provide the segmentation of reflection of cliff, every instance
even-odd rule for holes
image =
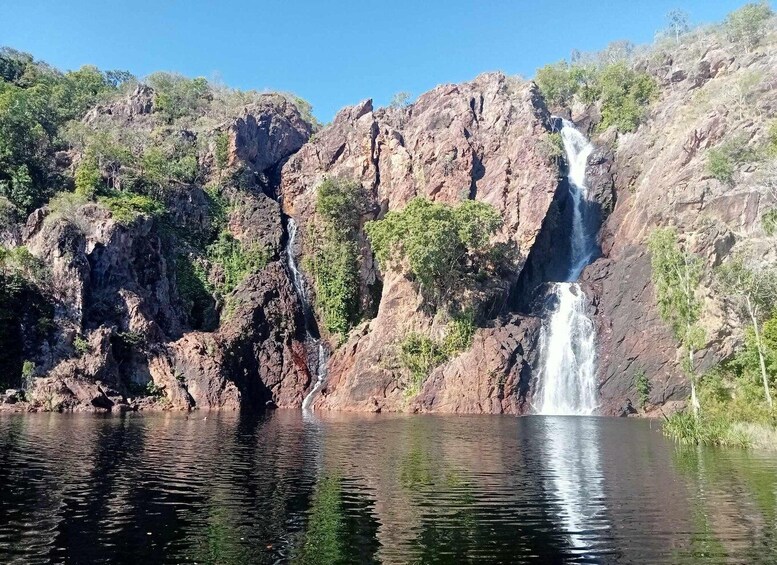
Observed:
[[[558,420],[546,418],[458,417],[323,413],[305,421],[299,412],[278,410],[260,418],[220,412],[205,419],[176,414],[103,418],[86,415],[37,415],[0,417],[0,562],[92,562],[99,560],[129,562],[277,563],[304,556],[306,543],[348,562],[404,563],[418,561],[561,562],[584,558],[599,562],[724,562],[777,563],[777,460],[770,454],[676,448],[643,421],[595,418]]]

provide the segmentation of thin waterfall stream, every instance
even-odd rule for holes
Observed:
[[[594,259],[598,251],[596,236],[599,226],[592,226],[592,220],[587,212],[590,208],[586,180],[586,171],[588,159],[594,148],[585,136],[576,129],[573,123],[562,119],[561,135],[568,165],[568,184],[572,209],[571,220],[569,268],[566,280],[553,283],[550,292],[553,296],[554,309],[544,320],[540,337],[540,354],[541,366],[537,395],[536,410],[539,414],[554,415],[592,415],[596,408],[596,366],[595,325],[586,312],[587,298],[577,281],[585,267]]]
[[[294,219],[289,216],[287,224],[288,236],[286,250],[287,265],[289,269],[295,291],[302,304],[306,321],[306,341],[315,345],[317,350],[316,371],[316,380],[313,387],[303,400],[302,407],[303,411],[311,410],[313,401],[326,380],[329,355],[322,339],[313,335],[308,324],[309,316],[312,316],[312,309],[310,305],[304,278],[298,267],[294,253],[294,249],[298,232],[298,227]]]

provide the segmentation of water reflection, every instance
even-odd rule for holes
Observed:
[[[647,423],[599,418],[529,417],[445,417],[386,415],[314,414],[279,411],[258,417],[231,413],[187,416],[174,414],[112,416],[20,415],[0,417],[0,562],[148,563],[409,563],[523,562],[664,563],[777,562],[777,458],[772,454],[676,448]]]
[[[599,421],[595,418],[553,416],[535,420],[537,433],[533,435],[542,447],[542,460],[546,469],[545,480],[549,503],[559,507],[559,514],[572,549],[579,555],[589,554],[594,547],[604,543],[602,532],[608,530],[610,526],[607,519],[604,492],[604,480],[600,459]]]

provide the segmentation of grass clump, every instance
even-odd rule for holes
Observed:
[[[740,137],[736,137],[717,146],[709,150],[707,157],[707,172],[714,178],[725,184],[732,184],[734,180],[734,174],[738,168],[747,163],[755,160],[759,157],[754,150],[748,146],[746,138]]]

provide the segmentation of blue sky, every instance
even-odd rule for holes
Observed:
[[[620,38],[639,43],[651,41],[656,31],[665,26],[665,14],[674,7],[686,10],[694,22],[714,22],[741,5],[745,0],[459,0],[390,0],[386,2],[314,0],[135,0],[128,2],[101,0],[0,0],[0,44],[26,51],[64,70],[91,63],[105,69],[126,69],[141,77],[157,70],[177,71],[190,76],[216,77],[232,87],[291,91],[310,101],[318,118],[327,123],[339,108],[372,97],[378,105],[385,105],[397,91],[407,91],[415,96],[439,84],[469,80],[484,71],[498,70],[531,77],[538,66],[567,57],[572,49],[597,50]]]

